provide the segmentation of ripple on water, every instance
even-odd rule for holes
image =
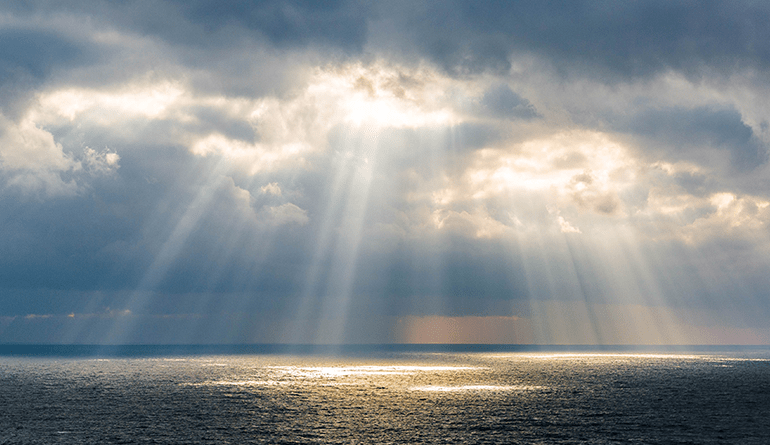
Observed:
[[[290,356],[207,356],[203,359],[165,360],[118,358],[105,361],[57,359],[0,359],[0,443],[306,443],[632,443],[766,444],[770,433],[770,372],[766,355],[736,356],[677,354],[532,354],[483,355],[446,353],[427,356],[391,355],[380,360]]]
[[[410,390],[415,391],[438,392],[454,392],[477,391],[507,392],[510,391],[530,391],[546,389],[547,388],[542,386],[520,385],[509,385],[505,386],[493,385],[474,385],[452,386],[430,386],[418,386],[409,388]]]

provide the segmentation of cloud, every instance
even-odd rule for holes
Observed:
[[[707,166],[719,163],[721,159],[713,160],[709,158],[709,150],[723,150],[727,152],[726,157],[734,169],[745,170],[755,169],[766,163],[768,155],[767,147],[742,120],[742,116],[735,109],[714,109],[707,107],[698,107],[693,109],[671,108],[655,110],[643,110],[629,119],[628,130],[648,140],[660,147],[665,144],[666,150],[660,150],[655,154],[672,161],[690,160]]]
[[[683,2],[652,2],[611,5],[586,1],[572,2],[568,5],[548,1],[529,4],[499,2],[477,7],[466,2],[455,2],[402,4],[378,24],[376,20],[372,27],[382,27],[384,36],[401,35],[411,46],[401,44],[401,48],[414,48],[451,72],[462,73],[490,70],[504,73],[511,69],[513,61],[523,56],[533,55],[546,60],[565,76],[589,76],[612,82],[650,76],[673,69],[695,76],[713,71],[724,75],[736,67],[765,69],[770,61],[762,31],[756,31],[769,12],[764,5],[743,2],[737,9],[717,3],[705,4],[696,9]]]
[[[201,25],[205,30],[216,30],[235,26],[258,32],[276,46],[299,46],[325,44],[354,51],[360,50],[365,39],[367,5],[358,2],[336,1],[319,3],[300,1],[265,1],[257,9],[249,1],[238,1],[223,9],[208,1],[173,2],[191,22]]]
[[[432,205],[437,208],[433,215],[439,215],[448,210],[470,212],[472,208],[486,207],[485,213],[500,226],[516,231],[540,225],[541,213],[531,213],[531,205],[525,196],[540,196],[544,200],[542,210],[549,206],[555,209],[570,209],[610,216],[622,216],[624,205],[619,196],[635,184],[641,162],[631,157],[628,149],[600,133],[569,132],[513,144],[503,148],[485,148],[472,153],[457,177],[448,178],[444,186],[431,192]],[[505,230],[498,229],[492,232],[484,228],[483,233],[504,234]]]
[[[562,217],[560,215],[558,218],[558,222],[562,233],[581,233],[581,231],[577,228],[574,227],[567,221]]]
[[[765,338],[758,317],[768,314],[767,254],[769,116],[763,100],[768,94],[767,7],[752,3],[691,5],[677,2],[607,3],[405,2],[372,5],[354,1],[232,3],[164,2],[32,3],[0,5],[0,108],[1,251],[14,253],[0,257],[0,314],[5,337],[85,340],[206,341],[395,339],[399,319],[424,339],[433,325],[443,334],[434,338],[632,341],[613,325],[627,315],[640,323],[661,318],[660,330],[638,339],[696,339],[699,325],[711,336],[718,325],[734,330],[723,338]],[[131,311],[131,317],[98,318],[105,307]],[[173,314],[177,334],[164,333],[160,320]],[[673,309],[686,308],[703,320],[687,320]],[[452,322],[463,328],[456,338],[447,333]],[[34,334],[31,323],[49,327]],[[481,332],[486,319],[496,329]],[[26,314],[51,314],[27,320]]]
[[[65,36],[54,32],[9,24],[0,33],[0,112],[11,119],[16,119],[30,97],[29,91],[42,83],[57,70],[69,68],[88,62],[90,58],[86,49]]]
[[[62,145],[56,141],[51,133],[39,127],[29,116],[18,122],[9,121],[0,114],[0,180],[3,180],[5,188],[18,191],[25,195],[42,197],[71,196],[80,192],[89,180],[88,176],[107,175],[118,168],[120,157],[117,153],[106,151],[98,152],[88,147],[83,148],[82,155],[76,157],[74,153],[65,151]]]
[[[1,84],[18,77],[25,76],[40,80],[50,73],[51,69],[57,65],[64,64],[72,65],[83,62],[83,50],[71,42],[54,33],[29,29],[10,29],[6,28],[0,34],[0,60],[2,64],[0,82]]]
[[[300,208],[294,204],[290,203],[286,203],[279,206],[268,207],[264,208],[264,212],[269,222],[276,225],[291,224],[291,223],[303,225],[308,223],[309,219],[307,215],[307,211]]]
[[[0,125],[4,126],[0,131],[0,170],[3,174],[5,186],[18,189],[25,193],[40,193],[47,196],[64,195],[71,195],[77,191],[78,187],[74,181],[62,179],[62,173],[79,170],[81,165],[65,153],[61,145],[55,142],[53,136],[48,132],[37,127],[34,122],[27,120],[16,123],[4,119],[0,115]]]
[[[480,102],[484,110],[495,117],[511,119],[529,119],[539,117],[539,115],[533,106],[525,99],[515,93],[506,85],[502,84],[491,88],[485,92]]]
[[[272,182],[260,188],[263,194],[264,193],[271,195],[280,196],[282,193],[280,186],[276,182]]]
[[[117,153],[107,152],[97,152],[93,149],[86,147],[84,150],[84,156],[83,163],[85,166],[84,168],[94,174],[101,174],[103,175],[113,173],[119,166],[120,157]]]

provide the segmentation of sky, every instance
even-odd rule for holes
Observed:
[[[232,1],[65,1],[4,1],[0,6],[0,343],[496,343],[537,344],[770,344],[770,125],[770,5],[764,2],[614,1]]]

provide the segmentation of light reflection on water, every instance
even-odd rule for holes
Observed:
[[[765,444],[770,436],[770,365],[768,354],[508,353],[392,353],[377,357],[347,357],[255,355],[81,359],[0,357],[0,443],[104,443],[127,442],[189,443],[389,443],[687,443],[722,443]]]
[[[370,378],[374,376],[405,377],[420,374],[424,377],[431,376],[443,379],[453,379],[458,372],[479,371],[488,369],[484,367],[472,366],[438,366],[402,365],[359,365],[355,366],[269,366],[247,369],[239,368],[240,371],[252,376],[258,375],[260,379],[251,378],[247,379],[216,380],[192,384],[198,386],[214,385],[219,386],[249,386],[253,387],[289,385],[298,386],[325,386],[368,385],[374,383]],[[496,390],[511,390],[512,386],[476,385],[465,385],[457,389]],[[378,379],[378,385],[388,385],[396,388],[403,385],[403,381],[391,379]],[[431,386],[410,388],[416,390],[430,391]],[[450,391],[451,387],[435,387],[437,391]]]
[[[484,356],[490,358],[497,358],[520,359],[524,358],[548,360],[569,360],[634,359],[663,359],[686,360],[714,360],[719,358],[712,355],[674,354],[633,353],[565,353],[535,354],[527,353],[525,354],[517,353],[515,354],[485,354]]]
[[[364,366],[340,367],[327,366],[325,367],[306,367],[302,368],[293,366],[275,366],[270,368],[276,369],[291,375],[305,377],[327,377],[357,375],[403,375],[423,371],[456,371],[478,369],[474,367],[454,366],[390,366],[362,365]]]
[[[527,391],[545,389],[544,387],[540,386],[517,385],[511,386],[486,385],[466,385],[462,386],[422,386],[409,388],[410,390],[417,391],[440,392],[469,391]]]
[[[267,386],[288,385],[294,382],[268,381],[242,380],[240,381],[215,381],[193,384],[182,384],[180,385],[201,386],[213,385],[216,386]]]

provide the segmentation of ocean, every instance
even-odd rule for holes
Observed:
[[[439,443],[606,444],[770,444],[770,349],[729,349],[667,350],[603,348],[572,348],[387,346],[329,349],[264,346],[199,347],[147,346],[122,347],[10,346],[0,346],[0,444],[120,444],[139,443],[168,444],[240,444],[244,443],[435,444]]]

